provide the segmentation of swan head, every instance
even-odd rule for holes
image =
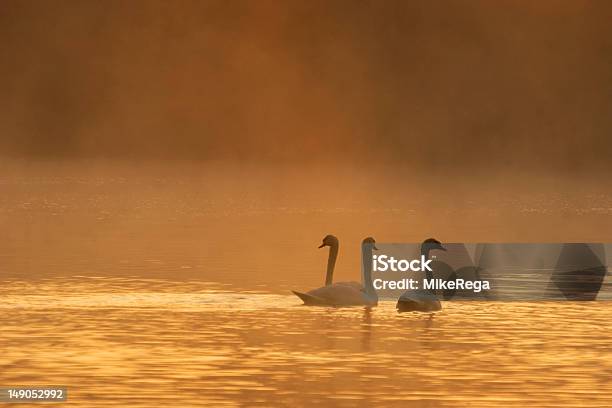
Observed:
[[[432,250],[436,250],[447,251],[445,250],[447,249],[442,246],[441,242],[433,238],[429,238],[424,241],[423,242],[421,247],[422,251],[427,250],[427,251]]]
[[[335,245],[336,247],[339,245],[339,241],[338,240],[335,236],[331,235],[328,235],[323,238],[322,243],[318,248],[322,248],[326,246],[334,247]]]
[[[365,237],[362,242],[362,246],[366,246],[367,247],[371,245],[371,249],[375,250],[379,250],[378,249],[375,245],[376,242],[374,238],[372,237]]]

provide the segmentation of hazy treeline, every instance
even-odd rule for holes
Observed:
[[[0,9],[0,154],[15,156],[103,156],[315,160],[333,157],[368,161],[375,157],[437,167],[524,166],[566,167],[585,170],[607,166],[612,149],[610,111],[612,100],[612,3],[604,1],[383,1],[56,1],[52,2],[4,0]]]

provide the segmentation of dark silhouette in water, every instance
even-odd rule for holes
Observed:
[[[378,297],[373,286],[371,276],[371,262],[365,262],[363,282],[364,280],[364,286],[357,282],[344,282],[332,283],[335,264],[339,248],[339,241],[335,236],[327,234],[319,248],[330,246],[325,284],[323,287],[304,293],[291,291],[297,296],[308,306],[356,306],[360,305],[369,306],[375,306],[378,302]],[[371,260],[372,256],[372,251],[377,249],[375,246],[375,240],[371,237],[367,237],[362,242],[362,252],[363,256]]]
[[[600,243],[596,245],[600,256],[598,256],[591,245],[582,243],[567,243],[563,245],[556,265],[555,270],[551,276],[548,288],[549,291],[556,289],[561,292],[566,299],[571,300],[595,300],[600,290],[607,271],[606,267],[600,258],[603,256],[604,248]]]
[[[441,306],[440,302],[436,296],[433,289],[427,290],[422,289],[420,290],[410,290],[401,295],[396,305],[398,312],[407,312],[412,311],[429,312],[441,310]],[[421,254],[427,259],[429,259],[430,250],[437,250],[446,251],[446,250],[439,241],[433,238],[429,238],[424,241],[421,246]],[[434,279],[433,272],[428,269],[425,274],[427,280],[431,280]]]
[[[446,265],[451,271],[445,280],[450,281],[454,281],[458,278],[462,278],[466,281],[482,281],[480,274],[480,268],[473,266],[467,266],[454,270],[446,263],[438,262],[440,263],[432,263],[432,268],[437,272],[440,270],[439,265]],[[470,299],[479,298],[489,298],[488,291],[484,290],[480,294],[469,291],[463,291],[459,293],[462,298],[472,298]],[[451,300],[457,293],[457,289],[455,287],[446,289],[442,293],[443,300]],[[474,278],[469,278],[471,276]]]

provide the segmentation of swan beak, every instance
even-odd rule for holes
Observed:
[[[372,249],[378,251],[378,248],[374,245],[373,244]]]
[[[318,247],[319,249],[324,247],[326,245],[323,243],[319,246]]]

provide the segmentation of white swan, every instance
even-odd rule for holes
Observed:
[[[364,239],[362,243],[362,255],[367,261],[363,263],[364,269],[364,281],[365,287],[357,282],[340,282],[332,284],[333,274],[339,248],[339,241],[335,236],[327,234],[319,248],[330,246],[325,286],[310,291],[306,293],[291,291],[296,295],[308,306],[356,306],[360,305],[369,306],[375,306],[378,302],[378,297],[372,284],[371,273],[371,267],[372,251],[376,249],[374,239],[370,237]]]
[[[426,312],[438,311],[442,309],[440,302],[433,291],[423,290],[410,290],[402,294],[398,300],[396,307],[399,312],[417,311]],[[427,259],[429,259],[429,252],[434,249],[446,251],[439,241],[432,238],[429,238],[422,243],[421,248],[421,254]],[[426,279],[433,279],[433,275],[431,271],[426,271]]]

